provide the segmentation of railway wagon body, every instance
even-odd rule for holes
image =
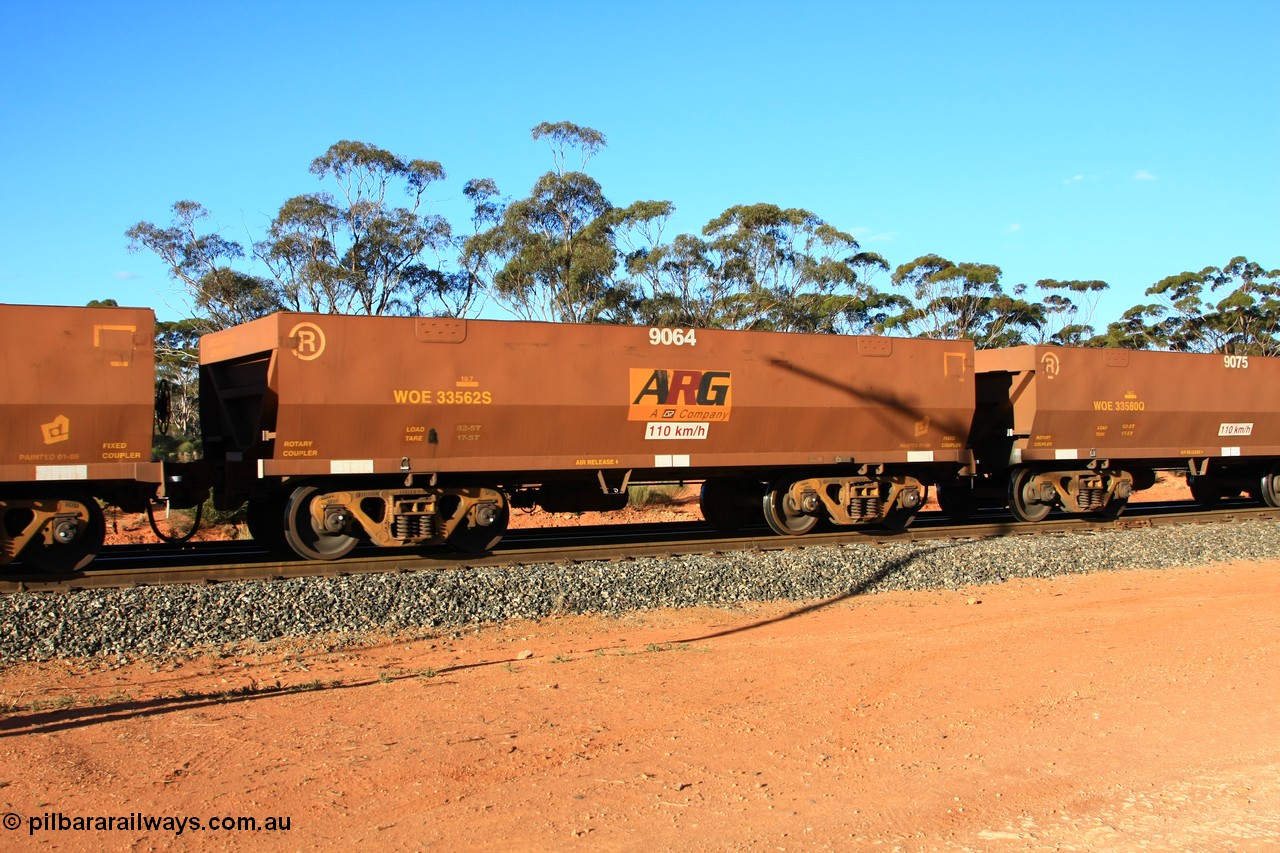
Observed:
[[[0,304],[0,463],[0,565],[19,557],[25,562],[51,569],[77,569],[88,563],[102,546],[105,519],[95,499],[139,511],[162,480],[162,465],[151,461],[154,409],[154,314],[150,309],[50,307]]]
[[[709,518],[728,527],[763,516],[779,533],[804,533],[823,517],[842,523],[906,524],[922,502],[927,483],[969,470],[972,458],[966,444],[973,411],[973,351],[970,342],[477,320],[343,316],[281,313],[201,339],[201,399],[206,458],[215,468],[215,501],[230,508],[247,499],[254,536],[270,540],[280,529],[285,544],[311,559],[343,556],[361,538],[386,546],[449,543],[464,549],[489,548],[505,528],[509,508],[538,504],[551,511],[621,508],[629,483],[704,480],[703,508]]]
[[[1056,506],[1071,512],[1118,514],[1133,491],[1153,484],[1156,470],[1180,468],[1188,472],[1193,494],[1203,504],[1246,491],[1275,507],[1278,502],[1280,443],[1280,359],[1246,356],[1033,346],[976,352],[977,408],[971,439],[984,480],[1003,489],[1008,505],[1020,520],[1039,520]]]

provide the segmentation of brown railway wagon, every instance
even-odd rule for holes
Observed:
[[[1190,473],[1193,494],[1205,504],[1246,490],[1274,506],[1277,502],[1276,463],[1280,456],[1280,359],[1246,356],[1032,346],[977,352],[978,396],[972,439],[980,470],[995,473],[1016,516],[1028,521],[1042,518],[1056,505],[1072,512],[1119,513],[1133,489],[1154,483],[1154,470],[1180,468]]]
[[[488,548],[504,528],[509,504],[564,510],[621,507],[628,483],[705,479],[704,510],[727,527],[762,514],[779,532],[804,533],[822,516],[840,522],[908,523],[935,477],[968,470],[967,434],[973,411],[973,351],[970,342],[472,320],[338,316],[283,313],[207,336],[201,340],[202,403],[206,456],[221,472],[220,504],[249,500],[251,525],[267,537],[283,518],[284,539],[298,552],[317,559],[342,556],[363,536],[385,546],[447,541],[464,548]]]
[[[21,556],[22,561],[52,569],[79,568],[92,559],[102,544],[104,529],[103,513],[94,498],[138,509],[162,478],[162,465],[150,461],[154,411],[154,313],[148,308],[76,308],[0,304],[0,360],[6,368],[0,373],[0,565]]]

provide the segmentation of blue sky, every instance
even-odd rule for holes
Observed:
[[[528,134],[539,121],[570,121],[605,132],[609,146],[587,167],[615,204],[666,198],[678,208],[668,234],[695,232],[730,205],[764,202],[809,209],[898,266],[926,253],[1001,266],[1005,288],[1043,278],[1105,280],[1112,286],[1093,320],[1103,327],[1161,277],[1246,256],[1269,268],[1280,265],[1280,2],[791,2],[308,2],[130,3],[0,0],[7,46],[0,56],[0,188],[0,301],[79,305],[95,297],[154,307],[163,320],[189,314],[185,294],[154,255],[126,252],[125,230],[142,219],[166,226],[173,201],[197,200],[214,214],[208,225],[248,246],[286,198],[321,188],[307,165],[338,139],[362,140],[408,157],[440,160],[450,177],[431,193],[435,210],[466,226],[461,187],[471,177],[493,177],[505,195],[520,198],[551,165],[549,151]]]

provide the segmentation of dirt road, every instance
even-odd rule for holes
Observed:
[[[1280,565],[1245,564],[1175,571],[1108,573],[961,591],[882,594],[824,603],[639,614],[621,619],[567,618],[502,626],[456,637],[393,639],[371,648],[315,651],[278,646],[168,665],[86,666],[81,661],[23,665],[0,674],[1,801],[12,849],[139,850],[168,848],[486,850],[1272,850],[1280,834]],[[255,817],[260,831],[212,829],[210,818]],[[107,816],[119,821],[109,829],[56,829]],[[269,818],[288,818],[288,831],[261,829]],[[145,819],[167,818],[168,827],[140,828]]]

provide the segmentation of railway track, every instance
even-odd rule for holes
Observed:
[[[897,532],[874,529],[841,529],[795,537],[779,537],[764,528],[729,537],[701,522],[664,523],[512,530],[490,554],[467,555],[444,549],[409,552],[368,548],[336,563],[279,559],[248,541],[194,543],[177,552],[170,546],[109,546],[87,570],[55,577],[32,571],[19,564],[9,566],[0,582],[0,593],[52,592],[167,584],[214,583],[242,580],[272,580],[311,576],[337,576],[376,573],[425,571],[482,566],[502,566],[626,559],[742,551],[764,551],[848,544],[986,538],[1013,535],[1042,535],[1185,524],[1280,519],[1280,510],[1240,501],[1212,510],[1199,509],[1191,502],[1133,504],[1123,516],[1111,520],[1060,515],[1037,523],[1023,523],[997,511],[980,515],[966,524],[955,524],[939,513],[921,513],[913,527]]]

